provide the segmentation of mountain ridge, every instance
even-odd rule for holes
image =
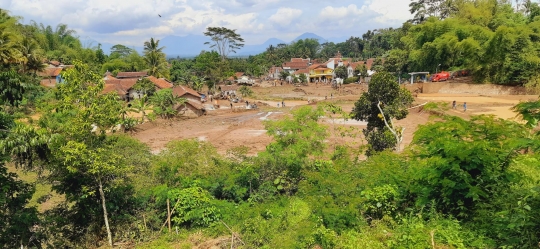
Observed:
[[[179,36],[171,35],[163,37],[160,41],[160,46],[165,46],[164,51],[168,58],[181,57],[194,57],[200,54],[201,51],[211,51],[210,45],[206,45],[203,43],[212,41],[209,38],[203,35],[195,35],[191,34],[184,36]],[[286,42],[277,38],[270,38],[261,44],[256,44],[246,45],[236,52],[229,55],[233,57],[243,57],[260,54],[266,50],[271,45],[276,46],[282,43],[288,44],[303,39],[317,39],[321,44],[325,42],[332,42],[336,43],[345,41],[348,38],[340,37],[335,37],[327,39],[314,33],[309,32],[305,32],[289,42]],[[110,54],[110,48],[116,44],[106,43],[102,43],[91,39],[86,41],[91,43],[95,46],[100,43],[105,54]],[[130,46],[130,48],[135,49],[137,52],[142,53],[144,47],[140,46]]]

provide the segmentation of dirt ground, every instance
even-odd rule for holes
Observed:
[[[240,146],[248,146],[251,155],[261,151],[273,140],[266,133],[263,121],[279,119],[298,106],[307,105],[308,101],[331,102],[340,106],[346,111],[351,111],[355,101],[359,98],[360,94],[367,90],[367,86],[358,84],[346,85],[340,92],[327,85],[323,86],[311,84],[309,86],[297,87],[289,85],[278,86],[268,83],[264,83],[257,87],[253,87],[254,97],[245,99],[251,103],[260,102],[259,109],[255,110],[245,110],[245,102],[234,104],[231,110],[229,102],[224,101],[220,102],[221,109],[208,111],[208,115],[197,118],[168,121],[157,121],[141,124],[132,136],[149,145],[154,153],[159,153],[167,143],[173,140],[188,139],[196,139],[209,142],[215,146],[220,154],[226,154],[227,150]],[[416,105],[428,102],[445,102],[449,104],[455,100],[458,108],[449,110],[448,113],[466,118],[471,115],[492,114],[505,119],[513,119],[516,115],[509,109],[521,101],[538,99],[538,96],[523,95],[488,96],[464,94],[418,94],[414,101]],[[403,146],[409,144],[418,126],[429,122],[429,114],[424,112],[419,108],[412,108],[407,118],[397,121],[397,125],[404,127],[405,131]],[[331,119],[322,120],[330,127],[329,131],[331,135],[328,139],[329,146],[336,144],[353,142],[362,143],[361,138],[343,138],[333,135],[333,125]],[[334,120],[336,126],[353,127],[361,134],[361,129],[365,127],[365,122],[354,121]],[[463,102],[467,102],[467,111],[463,110]],[[281,101],[285,102],[285,107],[281,107]]]

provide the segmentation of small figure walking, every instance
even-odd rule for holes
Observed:
[[[452,103],[452,109],[456,109],[456,102],[455,99]]]
[[[280,104],[278,102],[277,105],[278,109],[280,106]]]
[[[246,102],[246,106],[249,106],[249,102],[246,100],[245,104]]]
[[[281,102],[282,107],[285,107],[284,101]]]
[[[465,101],[463,105],[464,111],[464,113],[467,109],[467,104]]]
[[[333,93],[331,93],[331,99],[333,99]]]
[[[231,101],[230,105],[231,109],[233,109],[233,105]]]

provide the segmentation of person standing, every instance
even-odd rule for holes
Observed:
[[[285,107],[284,101],[281,102],[282,107]]]
[[[233,105],[231,101],[230,105],[231,109],[233,109]]]
[[[452,103],[452,109],[456,109],[456,102],[455,99]]]
[[[467,104],[465,101],[463,105],[464,111],[464,113],[467,109]]]

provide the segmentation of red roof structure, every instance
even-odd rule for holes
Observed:
[[[147,75],[147,73],[145,72],[119,72],[116,77],[117,78],[137,78],[146,77]]]
[[[61,67],[47,67],[40,72],[37,72],[37,75],[41,77],[55,77],[59,75],[63,68]]]
[[[196,91],[190,88],[185,86],[180,85],[172,88],[173,94],[178,95],[176,96],[181,97],[187,94],[189,94],[199,98],[201,97]]]
[[[172,83],[168,82],[166,79],[162,78],[157,78],[153,76],[147,76],[149,77],[145,77],[149,80],[153,83],[154,83],[154,85],[160,89],[166,89],[171,88],[173,87]]]

